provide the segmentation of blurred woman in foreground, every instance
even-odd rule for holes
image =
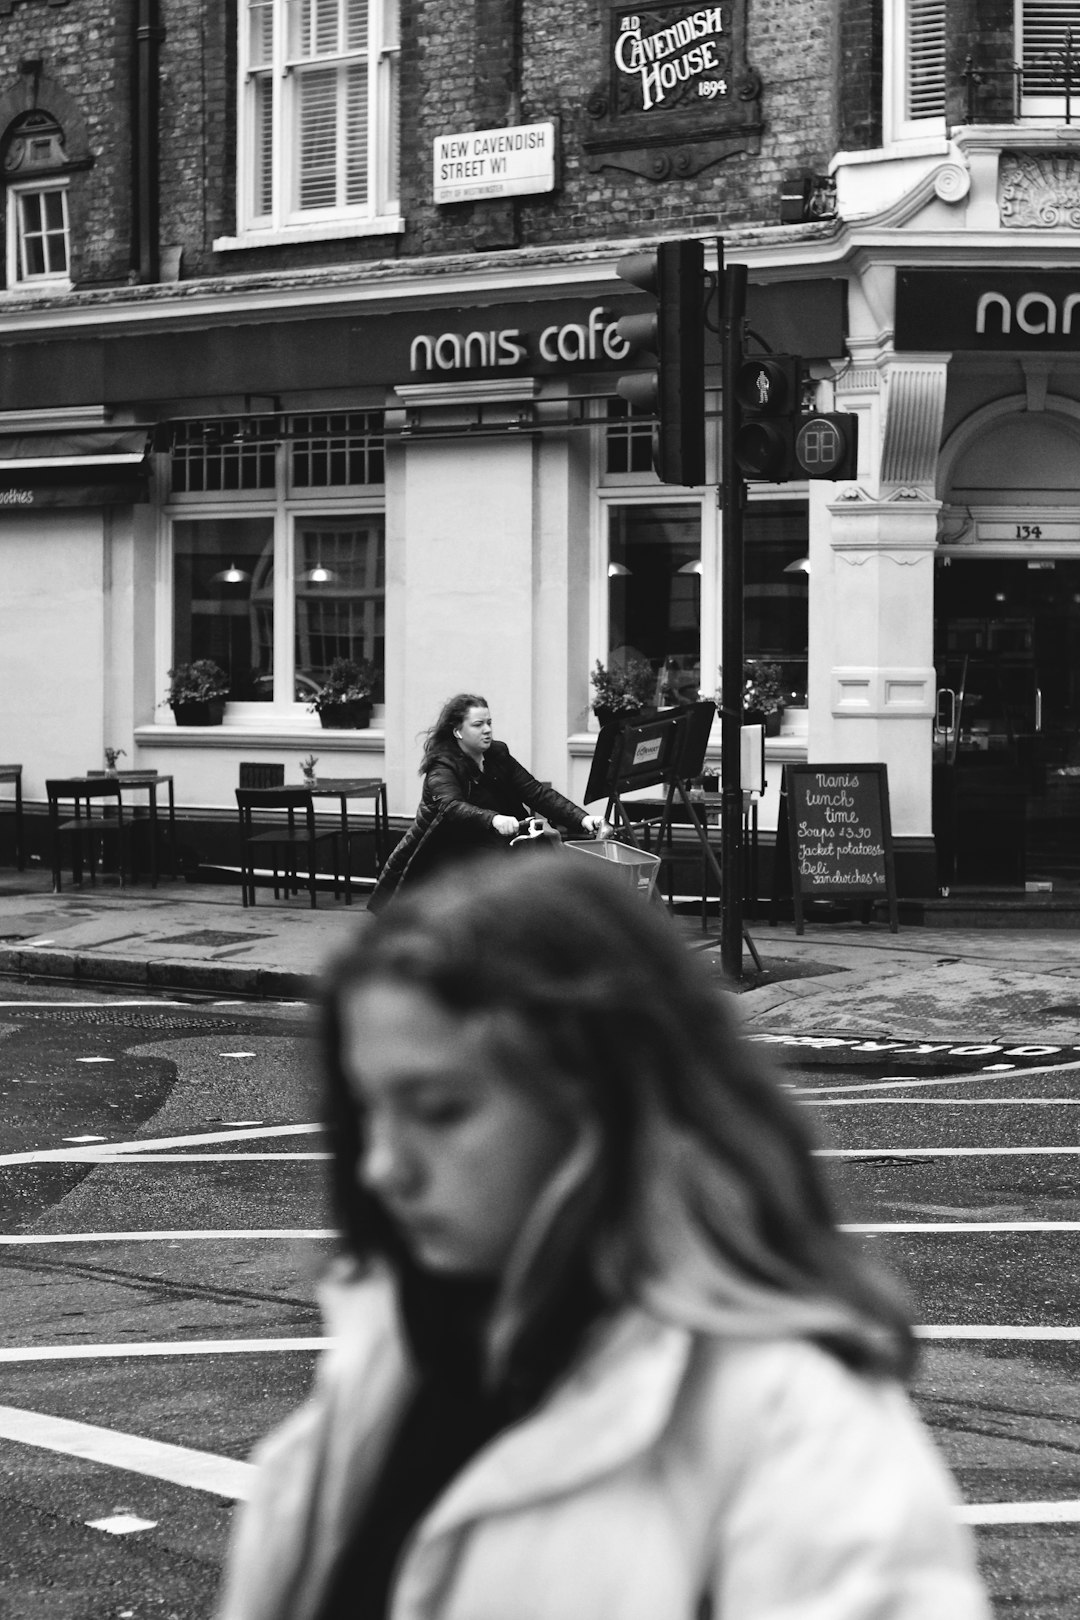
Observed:
[[[308,1403],[261,1447],[259,1475],[233,1544],[221,1620],[794,1620],[985,1620],[987,1612],[946,1474],[898,1382],[912,1368],[911,1332],[893,1293],[836,1228],[798,1113],[735,1030],[728,1004],[659,912],[624,894],[612,872],[554,853],[548,859],[480,864],[438,878],[381,916],[337,968],[326,994],[324,1030],[333,1185],[343,1251],[327,1289],[328,1331],[335,1336]]]

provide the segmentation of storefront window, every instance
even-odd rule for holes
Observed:
[[[273,694],[274,614],[274,523],[270,516],[177,521],[174,526],[173,567],[173,664],[208,658],[225,670],[230,679],[230,701],[271,701]]]
[[[744,514],[745,551],[744,556],[744,644],[746,657],[780,666],[786,705],[804,705],[807,700],[808,589],[808,510],[805,502],[753,501]]]
[[[383,701],[385,578],[385,520],[381,513],[357,517],[311,517],[296,519],[295,676],[298,696],[306,695],[323,681],[334,658],[374,661],[380,675],[373,700]]]
[[[620,398],[614,398],[607,401],[606,413],[608,422],[604,437],[605,451],[605,473],[610,474],[647,473],[652,471],[653,424],[651,416],[635,411],[632,405]]]
[[[657,679],[652,701],[660,705],[697,702],[701,680],[701,520],[699,503],[645,503],[609,506],[608,567],[608,664],[622,667],[632,658],[648,660]]]

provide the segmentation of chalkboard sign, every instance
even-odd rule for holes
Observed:
[[[803,903],[808,899],[861,898],[867,902],[878,894],[887,896],[891,931],[898,930],[897,905],[886,764],[799,764],[786,765],[784,785],[786,815],[782,806],[778,832],[777,863],[781,864],[785,842],[790,858],[793,903],[797,933],[803,933]]]

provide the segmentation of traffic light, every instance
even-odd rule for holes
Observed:
[[[852,413],[821,413],[804,411],[802,401],[805,367],[800,357],[770,354],[741,360],[735,375],[735,403],[741,417],[734,436],[734,460],[743,477],[751,480],[783,483],[807,478],[838,480],[857,476],[858,418]]]
[[[653,468],[662,483],[700,486],[705,480],[704,324],[706,293],[703,244],[695,239],[661,243],[655,252],[627,255],[617,263],[617,276],[652,294],[659,304],[655,312],[623,317],[616,322],[619,335],[644,358],[647,354],[655,363],[652,369],[636,371],[619,378],[615,391],[637,409],[658,419],[653,435]]]
[[[735,435],[734,456],[739,470],[749,479],[782,483],[797,477],[794,459],[795,422],[802,410],[802,362],[796,356],[768,355],[744,360],[738,366],[735,379],[735,393],[740,419]]]

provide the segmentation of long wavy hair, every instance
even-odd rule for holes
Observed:
[[[865,1261],[837,1225],[802,1116],[769,1071],[760,1051],[738,1034],[726,994],[683,945],[662,909],[644,905],[596,863],[561,852],[524,860],[463,863],[378,917],[334,968],[322,1002],[327,1119],[332,1138],[332,1197],[344,1250],[363,1265],[378,1259],[402,1263],[400,1240],[378,1200],[357,1184],[362,1129],[341,1064],[341,1004],[357,987],[379,981],[414,986],[457,1016],[477,1024],[508,1083],[528,1088],[536,1102],[574,1124],[576,1144],[542,1193],[515,1245],[492,1328],[492,1356],[512,1358],[515,1342],[537,1341],[557,1299],[560,1278],[584,1266],[599,1297],[612,1307],[635,1302],[656,1317],[709,1333],[745,1338],[805,1337],[818,1342],[861,1370],[906,1377],[914,1363],[913,1340],[899,1290]]]
[[[459,693],[449,699],[443,706],[436,721],[423,737],[420,773],[425,774],[433,759],[449,750],[453,752],[459,749],[459,743],[454,733],[464,720],[469,710],[474,707],[489,707],[486,698],[477,694]]]

